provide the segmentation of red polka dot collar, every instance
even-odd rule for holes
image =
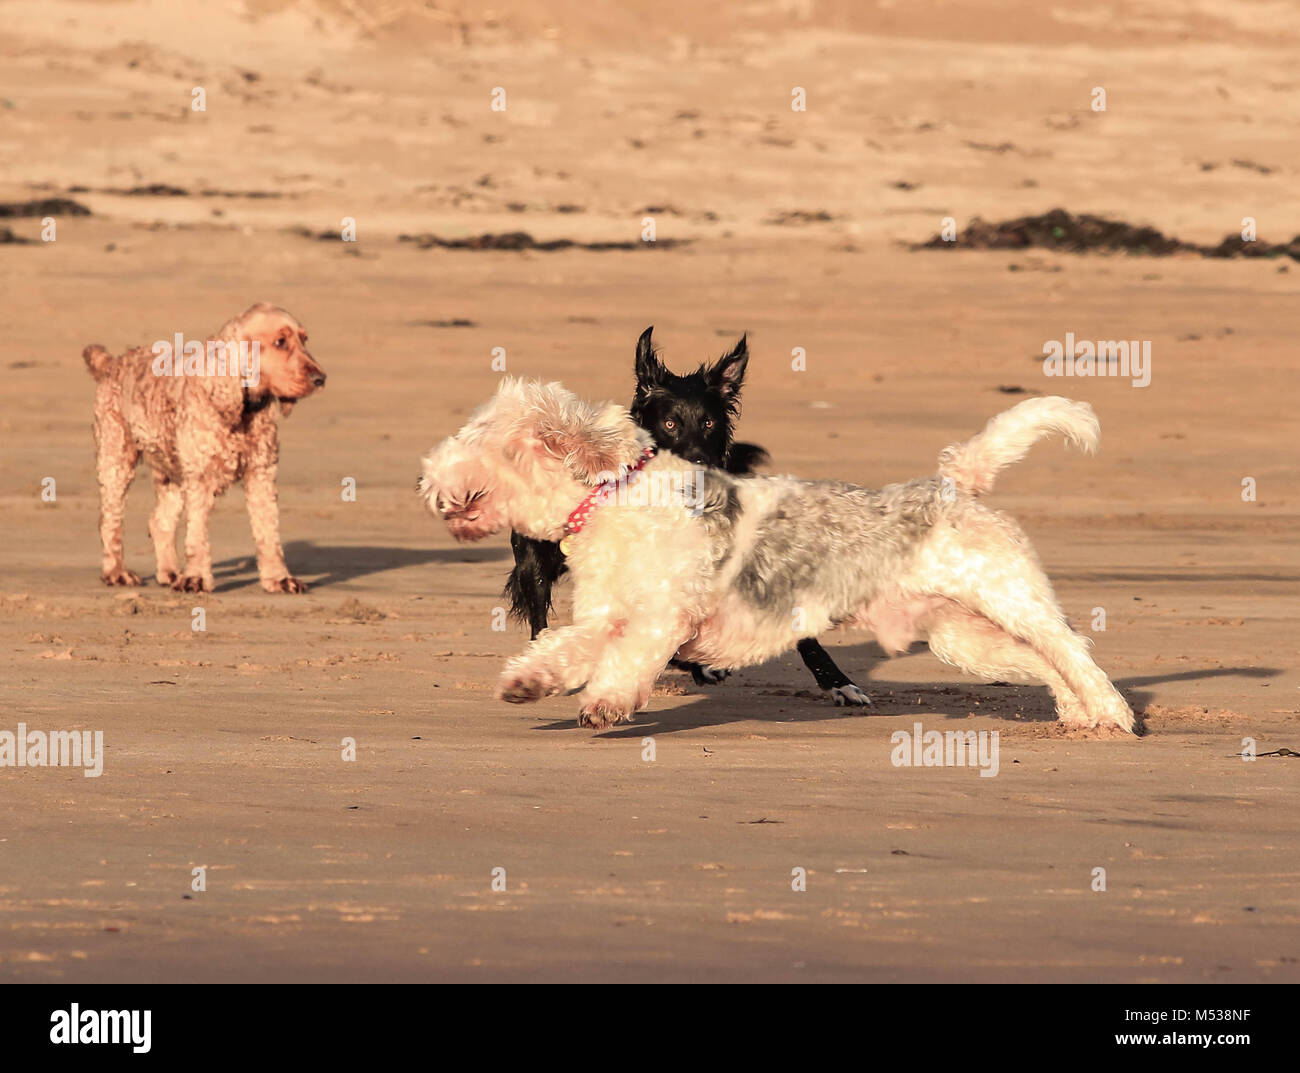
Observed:
[[[560,541],[561,552],[568,555],[571,538],[581,531],[589,519],[591,512],[606,501],[621,482],[629,481],[638,472],[655,456],[656,449],[652,446],[644,448],[641,457],[622,477],[605,481],[587,496],[582,501],[569,515],[564,526],[565,537]]]

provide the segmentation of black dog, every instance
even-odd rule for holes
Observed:
[[[694,463],[723,469],[742,477],[768,461],[768,453],[758,445],[731,442],[748,358],[746,337],[716,362],[679,377],[664,366],[653,347],[651,326],[639,337],[636,354],[637,389],[629,410],[634,420],[651,434],[657,446]],[[512,616],[529,623],[533,640],[546,628],[553,584],[567,569],[558,543],[534,540],[512,531],[511,544],[516,562],[503,595],[509,599]],[[814,638],[799,641],[798,652],[822,689],[831,692],[836,706],[869,704],[868,698],[835,664]],[[728,672],[674,659],[671,665],[690,671],[697,685],[723,681]]]

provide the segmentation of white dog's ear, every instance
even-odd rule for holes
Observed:
[[[590,484],[597,484],[638,461],[649,438],[632,420],[626,409],[612,402],[598,409],[572,397],[561,405],[544,411],[537,427],[537,438],[548,453],[563,460],[578,479]]]
[[[436,505],[436,484],[434,480],[436,448],[421,459],[421,472],[417,477],[415,488],[417,496],[426,503],[430,510],[434,510]]]

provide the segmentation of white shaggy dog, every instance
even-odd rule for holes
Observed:
[[[1059,720],[1075,726],[1135,729],[1131,708],[1089,656],[1089,643],[1070,629],[1028,539],[1013,520],[978,503],[1001,469],[1023,457],[1036,440],[1054,431],[1085,451],[1095,450],[1100,428],[1090,406],[1058,397],[1033,398],[995,417],[977,437],[941,453],[938,475],[873,490],[842,483],[779,477],[733,478],[718,470],[700,469],[667,452],[653,453],[650,438],[619,405],[592,406],[557,384],[505,379],[494,398],[425,458],[418,491],[458,540],[477,540],[507,527],[540,540],[564,540],[574,584],[574,624],[545,631],[501,674],[499,696],[516,704],[585,689],[578,723],[599,729],[626,720],[647,703],[657,677],[674,655],[718,668],[758,664],[838,625],[871,629],[886,650],[896,654],[922,638],[939,658],[984,679],[1045,681],[1055,696]]]

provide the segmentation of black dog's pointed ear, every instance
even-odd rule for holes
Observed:
[[[722,356],[707,372],[710,380],[730,403],[738,399],[743,383],[748,360],[747,339],[746,333],[730,351]]]
[[[662,381],[665,368],[656,354],[652,339],[653,325],[646,328],[638,339],[636,351],[636,374],[638,389],[656,386]]]

